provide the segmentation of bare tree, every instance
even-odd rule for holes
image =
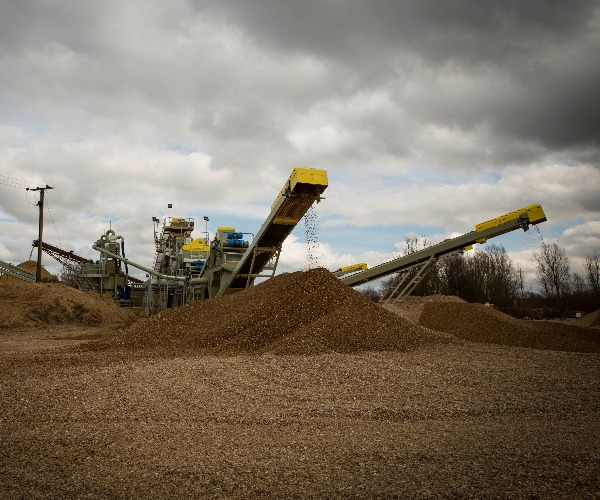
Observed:
[[[470,302],[489,302],[505,308],[513,306],[513,301],[517,294],[518,284],[518,276],[514,269],[512,262],[505,249],[502,245],[491,244],[483,250],[474,252],[467,257],[466,262],[468,273],[467,282],[461,297]]]
[[[585,295],[588,290],[588,288],[584,278],[578,273],[573,273],[571,276],[571,284],[570,288],[572,294],[577,295]]]
[[[359,288],[357,291],[370,300],[374,302],[379,302],[379,301],[381,297],[380,293],[375,289],[372,287],[362,287],[364,288]]]
[[[588,255],[586,259],[584,264],[585,274],[587,281],[596,299],[600,299],[600,255],[598,251],[594,251],[593,255]]]
[[[463,295],[460,297],[470,302],[477,302],[482,303],[491,301],[489,295],[489,255],[484,251],[474,251],[466,255],[466,260],[467,274],[466,285],[463,290]]]
[[[521,310],[520,313],[522,317],[524,314],[524,310],[525,302],[524,304],[525,294],[525,285],[522,268],[519,265],[516,275],[516,284],[518,292],[518,302]]]
[[[571,279],[570,272],[570,263],[565,251],[555,243],[551,244],[543,243],[540,253],[534,252],[534,257],[536,261],[537,275],[543,294],[552,306],[557,307],[563,315],[565,311],[565,298],[569,291]]]
[[[469,271],[467,267],[466,259],[463,254],[453,254],[442,258],[439,275],[441,280],[440,287],[440,292],[446,295],[456,295],[464,299],[470,286],[469,277]]]
[[[504,246],[492,244],[486,250],[488,257],[488,282],[487,284],[489,297],[489,301],[500,305],[506,307],[510,306],[517,294],[518,284],[518,276],[515,271],[512,262],[505,249]]]

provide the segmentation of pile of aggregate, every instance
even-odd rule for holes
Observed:
[[[20,281],[6,281],[0,283],[0,328],[22,328],[63,324],[99,325],[128,324],[137,319],[136,315],[127,309],[121,308],[108,297],[91,292],[84,292],[60,283],[31,283]]]
[[[408,351],[425,344],[450,341],[446,335],[439,335],[403,319],[379,306],[340,282],[328,270],[317,268],[313,270],[282,274],[252,288],[215,299],[194,302],[178,308],[171,309],[141,320],[109,339],[88,343],[84,349],[135,349],[157,351],[163,356],[189,352],[225,355],[272,353],[277,354],[316,354],[333,352],[350,353],[365,351]]]
[[[600,333],[597,329],[546,321],[523,321],[481,304],[453,301],[436,300],[424,303],[419,319],[419,325],[435,330],[449,333],[461,339],[469,341],[538,349],[575,352],[600,352]]]
[[[385,308],[414,323],[418,324],[425,305],[429,303],[465,303],[467,302],[457,296],[436,294],[428,296],[407,296],[402,298],[402,300],[391,304],[382,304]]]
[[[581,318],[578,318],[574,323],[579,326],[584,327],[596,328],[600,327],[600,309],[588,314],[587,314]]]

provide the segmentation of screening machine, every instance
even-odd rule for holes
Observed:
[[[390,296],[400,297],[410,294],[437,260],[442,256],[464,251],[476,243],[485,243],[488,239],[519,229],[528,230],[531,225],[535,225],[547,220],[541,205],[530,205],[520,209],[476,225],[475,230],[461,236],[446,240],[440,243],[421,250],[340,279],[341,282],[350,286],[356,286],[395,273],[401,272],[405,273],[395,290],[391,292]],[[395,295],[401,285],[405,285],[399,294]],[[417,269],[416,273],[407,273],[407,271]]]
[[[271,207],[271,211],[255,236],[230,226],[219,226],[213,240],[209,242],[208,233],[202,238],[193,238],[194,220],[190,218],[165,217],[161,232],[157,231],[160,220],[154,216],[156,253],[153,268],[147,268],[125,258],[124,248],[119,247],[118,240],[123,238],[110,230],[92,246],[104,256],[101,261],[103,271],[100,289],[113,291],[117,297],[120,288],[132,288],[132,297],[143,297],[142,301],[152,312],[181,305],[193,300],[215,298],[252,286],[257,278],[270,278],[275,274],[283,242],[315,202],[319,202],[328,184],[327,172],[321,169],[307,168],[294,168]],[[333,272],[345,285],[356,286],[398,272],[403,272],[408,281],[400,295],[409,295],[437,259],[445,255],[466,250],[472,245],[520,228],[527,231],[530,226],[546,221],[546,217],[541,205],[531,205],[479,224],[474,231],[369,269],[364,262],[341,268]],[[148,279],[144,284],[136,284],[127,274],[127,264],[145,272]],[[126,272],[121,272],[118,263],[125,262]],[[87,273],[86,278],[95,277]]]

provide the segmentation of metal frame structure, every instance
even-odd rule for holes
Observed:
[[[4,261],[0,261],[0,275],[6,275],[24,281],[34,283],[36,282],[36,275],[18,267]]]
[[[382,297],[379,301],[380,303],[393,304],[400,300],[404,297],[410,295],[422,280],[430,271],[438,260],[438,257],[432,256],[426,261],[401,270],[401,278],[395,288],[386,296]],[[398,293],[396,293],[398,290],[410,276],[410,271],[416,268],[418,269],[417,273],[410,279],[402,290]]]
[[[209,259],[210,265],[206,266],[201,275],[209,281],[207,298],[217,297],[253,286],[255,279],[260,277],[271,278],[275,273],[283,242],[302,218],[314,202],[320,202],[322,194],[328,186],[327,174],[325,170],[306,168],[295,168],[287,180],[271,208],[271,212],[245,251],[238,260],[234,268],[227,267],[222,263]],[[263,273],[264,269],[270,267],[269,262],[274,262],[270,273]],[[211,254],[219,249],[211,247]]]
[[[529,226],[546,221],[545,215],[540,205],[530,205],[530,206],[478,225],[476,230],[455,238],[446,240],[438,244],[379,265],[358,273],[340,279],[341,282],[349,286],[356,286],[399,272],[411,269],[417,266],[423,266],[434,259],[456,252],[462,251],[466,248],[476,243],[483,243],[488,239],[519,229],[528,230]],[[416,276],[401,293],[405,295],[411,292],[418,283],[414,283]],[[420,282],[424,275],[417,274]],[[425,270],[431,269],[431,263]]]

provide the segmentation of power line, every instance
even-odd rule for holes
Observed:
[[[45,202],[46,200],[46,206],[48,210],[54,229],[58,239],[59,245],[60,248],[63,249],[63,247],[61,239],[57,230],[57,228],[48,202],[48,198],[46,196]]]
[[[28,187],[35,186],[40,183],[27,180],[25,180],[0,174],[0,183],[11,186],[16,187]]]
[[[29,193],[30,189],[28,188],[26,188],[26,200],[30,205],[37,206],[37,201],[36,203],[32,203],[29,198]]]
[[[14,183],[10,181],[3,181],[1,178],[0,180],[0,184],[5,185],[9,187],[13,187],[19,189],[25,189],[28,187],[32,186],[34,184],[27,185]]]

